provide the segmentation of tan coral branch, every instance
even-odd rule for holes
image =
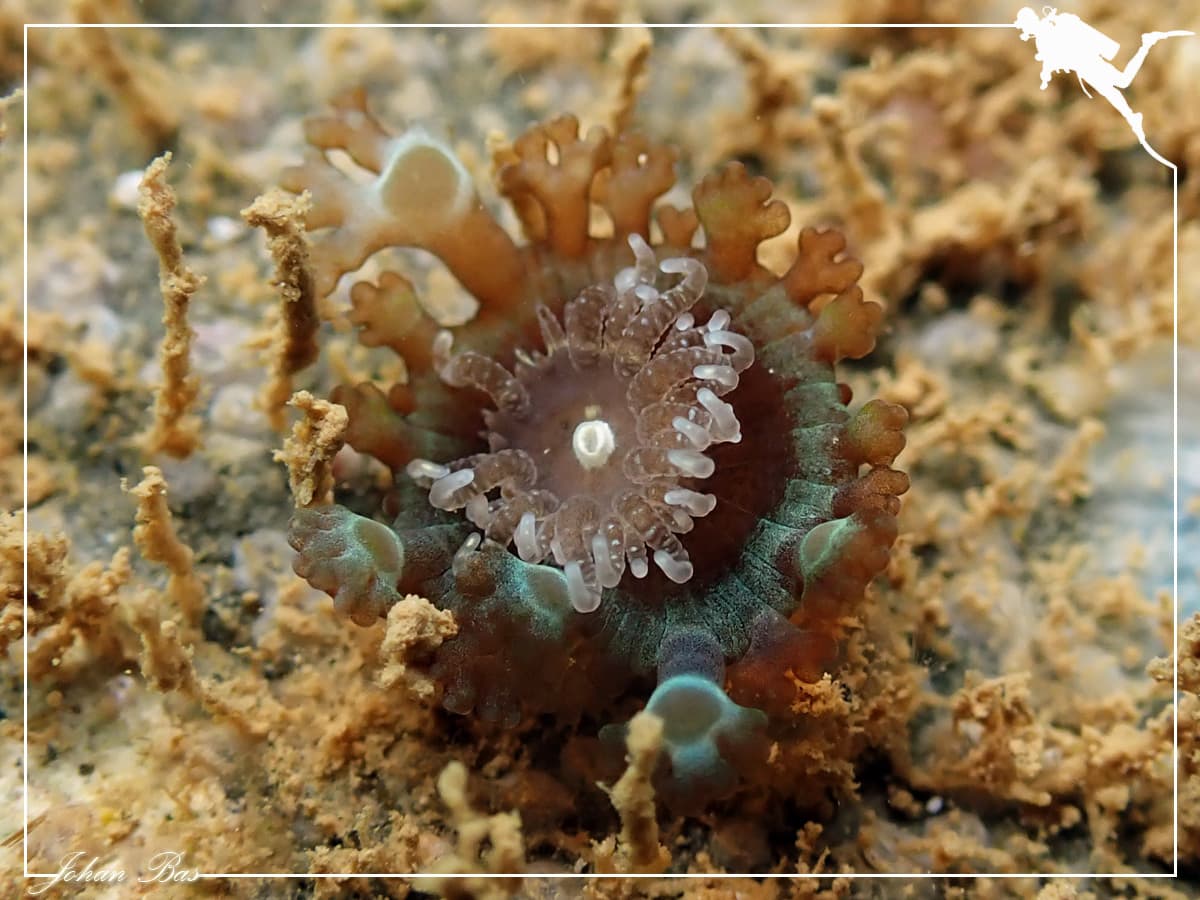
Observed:
[[[655,219],[663,234],[664,247],[685,249],[690,248],[695,234],[699,226],[699,220],[694,209],[690,208],[681,210],[669,204],[665,204],[658,207],[655,211]]]
[[[160,469],[153,466],[143,468],[144,479],[130,491],[139,499],[133,536],[138,549],[146,559],[165,565],[169,569],[168,597],[183,614],[185,623],[191,627],[197,627],[204,609],[205,593],[203,585],[193,568],[194,554],[191,548],[178,537],[167,502],[167,484]]]
[[[108,566],[98,561],[89,563],[76,573],[66,585],[64,615],[56,624],[56,630],[29,652],[29,668],[32,678],[52,674],[56,680],[69,678],[73,671],[65,664],[64,655],[77,638],[87,643],[93,660],[118,660],[127,658],[125,637],[118,628],[114,612],[118,604],[118,593],[132,578],[129,547],[121,547],[114,554]]]
[[[360,341],[367,347],[388,346],[403,358],[408,372],[429,370],[432,363],[432,345],[440,328],[435,320],[422,309],[411,282],[395,272],[389,270],[381,273],[377,284],[366,281],[355,282],[350,291],[352,310],[349,316],[350,321],[359,328]]]
[[[292,193],[312,192],[312,207],[305,216],[308,229],[322,232],[313,238],[312,255],[316,294],[327,297],[342,276],[359,268],[371,255],[389,246],[421,247],[437,256],[484,308],[509,309],[520,297],[525,273],[516,246],[480,201],[468,171],[443,139],[417,125],[394,137],[387,134],[367,109],[365,94],[358,90],[336,102],[333,114],[307,122],[306,139],[322,153],[309,155],[303,164],[283,171],[279,183]],[[365,182],[348,180],[329,160],[327,153],[343,149],[357,164],[377,176]]]
[[[276,719],[255,714],[231,701],[216,683],[198,676],[193,661],[193,650],[183,642],[177,622],[161,619],[157,612],[157,597],[153,591],[145,591],[129,605],[130,621],[142,640],[142,652],[139,662],[141,672],[154,688],[162,692],[178,692],[201,705],[212,717],[230,722],[246,735],[257,738],[265,737],[269,731],[268,721]]]
[[[545,240],[553,251],[563,258],[573,259],[582,255],[587,246],[590,192],[596,173],[609,163],[611,156],[611,139],[603,127],[594,127],[581,135],[578,120],[572,115],[561,115],[530,128],[515,141],[512,148],[518,161],[505,166],[497,172],[501,192],[520,208],[526,197],[533,197],[541,208],[545,223]]]
[[[616,858],[623,868],[636,872],[663,872],[670,863],[670,853],[660,842],[655,803],[655,791],[651,781],[661,753],[663,742],[663,722],[658,716],[642,711],[631,720],[627,737],[628,767],[608,794],[621,819],[621,835]]]
[[[751,101],[745,111],[744,127],[730,130],[740,136],[735,143],[725,150],[725,155],[734,155],[747,146],[758,153],[780,155],[784,149],[781,119],[788,113],[803,106],[805,99],[804,92],[798,84],[794,62],[782,63],[780,53],[771,49],[754,33],[743,29],[721,28],[715,33],[738,58],[746,73]]]
[[[274,458],[288,466],[289,483],[297,509],[330,502],[334,481],[332,470],[333,459],[344,444],[344,435],[349,422],[345,407],[315,397],[306,390],[295,394],[289,404],[305,414],[293,427],[291,436],[285,441],[284,448],[274,453]]]
[[[8,137],[8,109],[17,107],[23,102],[24,92],[21,88],[16,88],[9,94],[0,98],[0,143],[3,143]]]
[[[765,177],[750,176],[742,162],[731,162],[703,178],[693,192],[694,208],[706,237],[705,263],[713,280],[719,283],[733,283],[749,277],[757,263],[757,249],[760,242],[784,232],[790,223],[790,214],[785,203],[777,199],[771,199],[772,185]]]
[[[613,144],[611,165],[598,175],[595,187],[595,199],[609,212],[616,238],[623,240],[634,233],[648,239],[651,210],[656,199],[668,191],[675,183],[674,166],[678,156],[674,148],[652,142],[643,135],[622,133]]]
[[[268,237],[268,247],[276,266],[272,284],[277,287],[281,302],[270,376],[262,401],[274,428],[281,431],[285,423],[284,407],[292,393],[292,376],[315,361],[319,352],[316,338],[319,327],[315,285],[304,220],[311,208],[311,195],[306,191],[298,197],[276,189],[259,197],[240,214],[249,225],[263,229]]]
[[[140,197],[138,209],[146,235],[155,249],[160,262],[160,289],[164,304],[163,324],[165,332],[160,352],[163,380],[155,399],[155,420],[149,432],[143,436],[143,443],[148,452],[165,452],[177,458],[187,457],[199,445],[199,420],[188,412],[196,401],[198,390],[197,379],[190,372],[190,349],[194,333],[188,323],[187,316],[191,298],[206,281],[185,264],[175,225],[171,215],[176,203],[175,193],[164,177],[172,156],[169,152],[154,160],[146,170],[139,187]]]
[[[485,872],[493,874],[510,874],[523,872],[525,868],[525,852],[520,815],[516,812],[484,815],[473,808],[468,797],[468,777],[466,768],[460,762],[450,762],[437,779],[437,789],[458,834],[456,849],[434,865],[433,872],[440,874]],[[514,895],[521,889],[521,879],[488,879],[485,875],[462,879],[434,878],[420,880],[415,886],[451,898],[500,898]],[[490,850],[483,851],[484,842],[490,843]]]
[[[613,134],[620,134],[630,126],[636,102],[644,87],[646,80],[646,63],[653,46],[652,32],[643,25],[619,29],[610,53],[610,62],[619,75],[615,80],[615,87],[610,102],[611,112],[608,118]]]
[[[172,105],[170,95],[165,91],[166,85],[150,83],[145,62],[130,60],[115,39],[111,29],[91,27],[78,30],[78,38],[86,49],[90,65],[124,109],[135,131],[143,136],[151,149],[158,153],[174,141],[179,131],[180,119],[179,108]],[[74,4],[74,18],[81,24],[96,25],[112,18],[93,0],[78,0]]]
[[[380,655],[385,664],[377,677],[381,686],[388,689],[402,683],[411,696],[426,701],[434,695],[437,686],[432,678],[409,666],[421,656],[431,653],[447,639],[458,633],[458,627],[452,612],[441,610],[422,597],[409,595],[389,609],[385,636],[380,649]]]
[[[862,262],[844,253],[847,244],[844,235],[836,230],[804,227],[797,238],[797,254],[794,262],[782,279],[789,296],[796,303],[807,306],[815,299],[825,294],[839,294],[857,283],[863,271]]]

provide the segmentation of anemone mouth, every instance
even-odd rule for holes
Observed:
[[[564,570],[572,606],[582,613],[597,609],[604,589],[616,587],[627,573],[642,580],[655,568],[676,586],[690,582],[697,568],[682,538],[719,505],[717,496],[703,490],[718,468],[707,452],[742,442],[741,420],[725,396],[734,393],[755,359],[751,340],[733,329],[729,313],[719,308],[699,322],[695,311],[707,285],[707,271],[699,261],[686,257],[658,260],[642,238],[630,237],[636,264],[618,272],[611,283],[589,286],[565,304],[561,320],[544,306],[536,310],[545,352],[517,351],[512,372],[493,359],[471,351],[453,355],[449,333],[439,334],[432,351],[439,376],[453,387],[474,387],[490,395],[494,407],[483,412],[489,451],[443,463],[418,458],[408,465],[407,474],[429,492],[429,503],[442,510],[460,510],[487,538],[513,546],[520,559],[534,564],[550,559]]]

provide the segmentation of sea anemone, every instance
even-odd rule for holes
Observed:
[[[690,311],[704,293],[708,275],[700,261],[683,256],[658,262],[645,240],[635,233],[629,239],[636,265],[617,272],[612,282],[589,286],[565,304],[562,323],[542,302],[535,307],[545,353],[518,355],[514,375],[495,360],[470,351],[450,357],[450,332],[440,332],[433,348],[435,370],[447,384],[487,392],[495,408],[482,412],[489,451],[442,464],[418,458],[405,469],[415,482],[429,489],[429,503],[442,510],[462,510],[486,539],[513,546],[522,560],[536,564],[551,556],[564,571],[570,603],[581,614],[597,610],[603,590],[618,587],[627,568],[636,579],[648,576],[648,555],[672,583],[686,584],[695,568],[679,537],[716,508],[717,498],[689,487],[712,477],[716,465],[702,452],[715,444],[740,442],[740,425],[732,406],[719,397],[738,388],[739,374],[754,362],[754,347],[746,337],[729,329],[730,313],[720,309],[700,326]],[[679,274],[678,283],[659,291],[661,277]]]
[[[459,630],[428,663],[446,709],[512,727],[525,715],[600,713],[634,680],[658,674],[649,709],[663,718],[669,764],[677,781],[725,780],[722,744],[787,714],[790,679],[816,680],[835,663],[845,621],[887,559],[906,476],[889,467],[903,446],[904,409],[876,400],[850,413],[850,390],[836,380],[834,364],[872,351],[883,314],[856,286],[861,269],[836,230],[802,229],[793,265],[779,277],[757,264],[758,244],[786,230],[791,216],[767,181],[733,162],[699,181],[689,210],[654,204],[674,183],[675,151],[636,133],[581,132],[571,115],[535,125],[497,156],[499,188],[516,212],[529,242],[518,246],[482,204],[463,165],[437,136],[417,126],[392,137],[368,111],[358,91],[305,128],[315,154],[283,177],[286,189],[313,193],[308,221],[321,294],[385,246],[419,247],[435,254],[481,305],[475,320],[450,332],[424,315],[409,282],[393,271],[351,286],[352,316],[366,345],[393,347],[407,362],[408,381],[385,394],[370,384],[339,387],[332,397],[349,411],[348,443],[391,467],[396,482],[375,519],[335,506],[298,510],[290,526],[298,571],[360,625],[375,621],[407,593],[421,594],[454,614]],[[324,156],[341,149],[375,178],[348,180]],[[608,218],[604,238],[592,233],[598,210]]]

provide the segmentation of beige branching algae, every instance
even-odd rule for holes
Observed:
[[[147,452],[164,452],[175,457],[187,457],[200,442],[200,420],[189,413],[196,401],[199,389],[198,380],[190,370],[190,353],[194,333],[188,323],[188,310],[192,297],[204,283],[204,278],[194,273],[185,263],[171,214],[176,202],[175,192],[164,178],[172,156],[169,152],[150,163],[140,184],[138,209],[146,234],[158,255],[160,288],[164,305],[163,322],[165,332],[160,351],[163,380],[156,393],[154,425],[144,439]]]

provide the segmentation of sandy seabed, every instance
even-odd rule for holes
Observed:
[[[4,499],[1,734],[1,896],[20,895],[22,774],[28,765],[29,869],[54,872],[71,852],[132,874],[124,885],[82,887],[83,896],[402,896],[420,891],[456,896],[1193,896],[1200,870],[1200,360],[1200,104],[1200,38],[1156,46],[1127,94],[1156,150],[1179,164],[1179,866],[1189,884],[1135,877],[1172,871],[1172,182],[1110,106],[1062,74],[1042,93],[1032,49],[1008,29],[720,29],[729,20],[788,20],[772,4],[580,2],[484,5],[487,23],[620,22],[624,29],[165,29],[161,23],[278,15],[299,22],[427,23],[477,16],[465,3],[347,0],[324,9],[305,4],[18,3],[1,2],[0,240],[0,494]],[[434,121],[447,132],[489,205],[498,207],[488,147],[559,111],[611,127],[616,116],[680,150],[678,197],[729,158],[771,179],[794,224],[758,256],[778,272],[802,224],[837,225],[863,264],[866,295],[885,307],[887,328],[872,355],[839,368],[860,400],[879,396],[908,409],[908,444],[896,464],[912,477],[890,563],[860,606],[844,664],[797,700],[806,724],[779,753],[787,789],[745,788],[697,817],[658,809],[654,879],[555,880],[555,874],[632,872],[628,812],[571,766],[586,726],[526,722],[504,733],[431,707],[390,676],[385,623],[358,628],[291,571],[289,473],[273,457],[298,414],[279,407],[279,303],[266,241],[240,214],[304,153],[302,120],[359,85],[382,122]],[[356,341],[344,286],[320,304],[319,359],[285,382],[324,398],[335,383],[403,379],[402,361]],[[805,8],[811,22],[1009,21],[1015,6],[877,1]],[[144,168],[166,149],[180,257],[160,291],[159,259],[136,211]],[[1148,30],[1200,28],[1195,9],[1091,2],[1072,10],[1131,50]],[[366,267],[401,267],[439,322],[462,322],[474,303],[427,254],[392,250]],[[430,878],[217,879],[170,886],[132,883],[164,849],[201,873],[422,873]],[[368,495],[382,475],[366,458],[340,458],[338,491]],[[22,468],[22,274],[27,278],[29,454]],[[29,637],[22,642],[23,525],[28,527]],[[62,22],[30,33],[28,84],[21,84],[22,21]],[[23,166],[28,166],[28,272],[20,256]],[[22,758],[22,658],[28,652],[28,760]],[[900,883],[849,879],[863,872],[939,875]],[[524,872],[523,879],[440,880],[448,873]],[[977,872],[1035,873],[1005,882],[969,879]],[[28,103],[28,159],[21,158],[22,90]],[[687,31],[641,27],[674,20],[712,25]],[[791,878],[733,882],[722,875],[769,872]],[[129,30],[81,30],[83,22],[146,24]]]

